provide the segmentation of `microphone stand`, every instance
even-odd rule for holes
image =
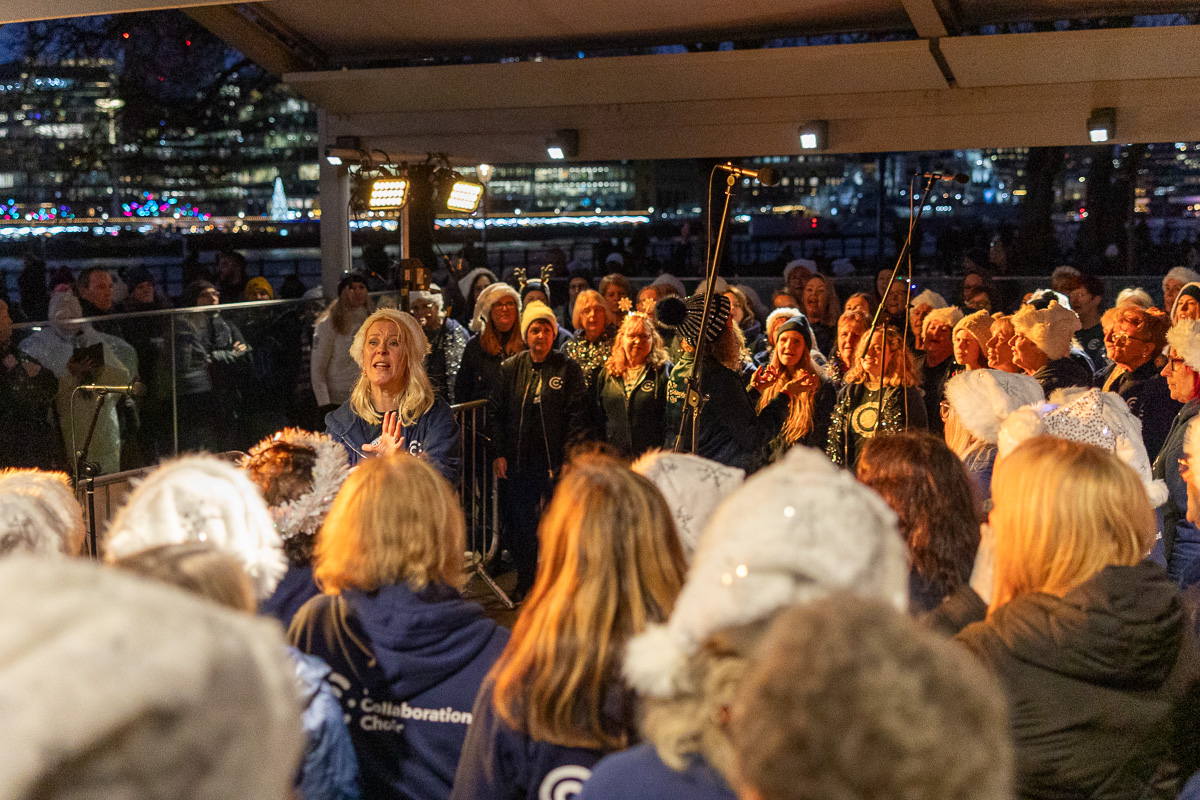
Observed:
[[[704,306],[700,322],[699,335],[695,351],[693,371],[688,380],[688,388],[679,436],[676,442],[676,451],[680,450],[680,442],[688,424],[688,415],[691,414],[691,438],[689,452],[694,454],[697,446],[699,417],[708,398],[700,393],[707,339],[705,335],[711,315],[716,278],[724,243],[733,189],[737,180],[737,173],[730,172],[727,176],[724,203],[716,240],[707,268]],[[711,191],[709,201],[711,205]]]
[[[935,172],[920,176],[914,176],[910,183],[910,222],[906,238],[898,255],[896,263],[891,273],[885,292],[875,313],[871,326],[866,335],[868,348],[879,323],[880,318],[883,313],[888,293],[906,256],[910,257],[908,277],[911,291],[911,245],[917,224],[927,203],[933,184],[940,178]],[[885,392],[883,381],[887,362],[887,341],[885,332],[881,340],[880,384],[877,413],[873,433],[877,434],[882,423]],[[913,215],[912,210],[913,183],[917,177],[925,177],[926,181],[920,204]],[[906,342],[909,325],[907,319],[908,305],[907,298],[904,311],[905,315],[902,331],[902,348]],[[905,407],[905,424],[907,427],[907,401]]]
[[[97,463],[86,460],[107,392],[97,391],[93,407],[91,419],[86,437],[82,446],[75,454],[75,485],[78,492],[79,483],[84,482],[88,519],[88,529],[87,538],[89,551],[93,558],[98,558],[98,543],[95,504],[95,478],[101,469]],[[80,391],[77,386],[75,392]]]

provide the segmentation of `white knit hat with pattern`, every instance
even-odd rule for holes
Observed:
[[[841,589],[885,600],[901,610],[907,609],[908,563],[896,516],[881,498],[815,450],[796,446],[779,462],[751,476],[719,506],[700,539],[683,588],[668,623],[651,626],[630,641],[624,668],[629,684],[642,694],[664,698],[689,689],[686,664],[710,635],[724,628],[764,619],[782,607],[816,599]]]
[[[956,335],[959,330],[966,330],[978,343],[982,351],[986,351],[987,343],[991,336],[993,319],[987,310],[979,310],[962,317],[954,326],[952,335]]]
[[[549,306],[537,299],[525,305],[520,321],[520,329],[522,340],[526,338],[530,326],[534,321],[541,320],[551,324],[556,337],[558,332],[558,324],[557,317]]]

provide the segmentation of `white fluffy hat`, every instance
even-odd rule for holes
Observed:
[[[993,319],[987,310],[979,310],[962,317],[954,326],[952,335],[956,335],[960,329],[966,330],[978,343],[982,351],[986,349],[987,343],[991,336]]]
[[[1027,304],[1022,306],[1012,317],[1012,323],[1015,331],[1027,337],[1052,361],[1065,358],[1070,354],[1073,335],[1082,327],[1078,315],[1070,309],[1059,304],[1057,300],[1052,300],[1045,308],[1039,309]]]
[[[690,559],[704,530],[717,506],[745,480],[745,470],[729,467],[693,454],[678,453],[662,450],[654,450],[640,457],[631,465],[631,469],[647,478],[656,485],[666,500],[672,514],[685,555]]]
[[[1167,334],[1167,342],[1193,370],[1200,371],[1200,320],[1178,320],[1170,329]]]
[[[113,561],[155,546],[193,541],[206,541],[236,558],[246,571],[260,600],[270,596],[287,568],[280,536],[261,493],[245,474],[232,465],[212,456],[196,454],[168,462],[152,472],[131,494],[127,502],[113,521],[107,535],[106,556]]]
[[[0,796],[7,798],[186,798],[202,800],[233,798],[280,798],[288,796],[304,744],[299,693],[278,623],[227,609],[183,591],[84,560],[17,556],[0,562],[0,727],[5,756],[0,761]]]
[[[29,469],[13,469],[0,472],[0,556],[21,551],[43,555],[79,555],[84,540],[85,529],[80,506],[69,486],[69,480],[64,473]]]
[[[1162,288],[1165,291],[1168,280],[1176,280],[1185,285],[1189,283],[1200,282],[1200,274],[1194,270],[1183,266],[1177,266],[1169,270],[1162,280]]]
[[[958,418],[971,434],[980,440],[993,444],[997,443],[1001,424],[1015,411],[1023,406],[1044,402],[1044,395],[1040,384],[1030,376],[1022,374],[1014,374],[992,369],[980,369],[961,372],[951,378],[945,385],[945,395]]]
[[[482,267],[477,267],[469,271],[461,278],[457,282],[459,290],[463,298],[469,300],[471,288],[479,276],[483,275],[487,275],[493,284],[497,281],[496,275],[489,269]]]
[[[911,300],[910,307],[915,308],[921,305],[926,305],[933,309],[947,308],[948,304],[946,300],[940,294],[929,289],[926,289]]]
[[[687,684],[686,664],[710,635],[724,628],[766,618],[781,607],[813,600],[840,589],[886,600],[902,611],[907,606],[908,562],[895,515],[883,500],[817,451],[797,446],[780,462],[753,475],[718,507],[700,540],[683,589],[667,624],[653,625],[630,641],[624,671],[631,686],[643,694],[664,698],[694,688]]]
[[[948,306],[940,308],[934,308],[926,315],[922,324],[922,335],[926,335],[929,325],[936,321],[943,322],[952,328],[962,319],[963,315],[961,310],[956,306]]]
[[[512,298],[519,309],[521,305],[520,296],[514,288],[506,283],[492,283],[481,292],[477,299],[469,327],[472,332],[478,335],[482,333],[490,317],[492,306],[503,296],[508,296]]]
[[[1117,456],[1138,473],[1146,487],[1152,506],[1157,507],[1167,500],[1168,492],[1165,482],[1152,478],[1151,465],[1141,434],[1141,420],[1134,416],[1123,399],[1117,394],[1096,389],[1077,389],[1053,393],[1052,402],[1026,406],[1011,414],[1000,427],[997,456],[1004,458],[1023,441],[1038,435],[1047,435],[1097,446]]]

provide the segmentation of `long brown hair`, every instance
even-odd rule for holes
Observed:
[[[948,592],[956,591],[969,577],[980,540],[980,517],[976,499],[961,461],[939,438],[927,432],[905,432],[869,439],[864,446],[857,467],[857,478],[881,496],[899,517],[901,531],[907,542],[913,566],[926,579],[937,582]]]
[[[542,555],[533,589],[516,623],[509,643],[492,669],[495,709],[509,725],[534,739],[564,746],[611,750],[627,746],[627,732],[606,721],[602,710],[619,677],[619,668],[627,641],[651,623],[667,621],[683,582],[686,566],[669,507],[652,483],[608,456],[588,455],[576,461],[566,473],[538,527]]]
[[[812,360],[811,346],[806,336],[800,334],[805,346],[805,353],[795,368],[788,368],[780,362],[780,347],[778,341],[772,351],[770,368],[775,370],[776,379],[762,389],[760,398],[757,408],[760,412],[783,391],[784,386],[795,377],[797,372],[806,372],[818,378],[818,391],[824,379]],[[789,400],[789,411],[782,430],[786,443],[791,444],[807,435],[813,428],[813,410],[816,390],[809,392],[798,393]]]

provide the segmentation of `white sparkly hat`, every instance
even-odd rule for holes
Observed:
[[[896,516],[881,498],[815,450],[795,446],[782,461],[753,475],[720,505],[702,535],[681,594],[667,624],[653,625],[630,641],[624,670],[631,687],[646,695],[665,697],[687,690],[686,663],[710,635],[721,629],[766,618],[783,606],[806,602],[840,589],[884,599],[903,611],[908,603],[908,563]]]

